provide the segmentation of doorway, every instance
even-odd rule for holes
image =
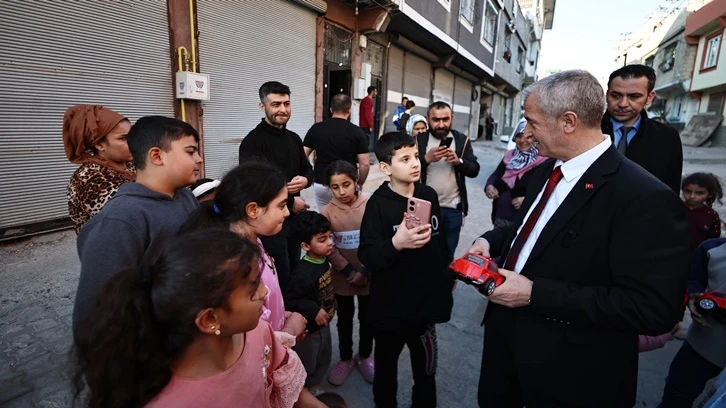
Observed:
[[[350,96],[352,83],[352,73],[349,67],[342,67],[335,65],[325,64],[324,69],[323,105],[323,119],[327,119],[331,117],[330,106],[330,102],[332,97],[340,93]]]

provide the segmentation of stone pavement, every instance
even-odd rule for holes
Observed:
[[[31,407],[67,407],[71,405],[71,390],[67,355],[71,342],[71,313],[78,277],[79,265],[75,247],[76,236],[71,230],[29,238],[0,246],[0,279],[3,289],[0,293],[0,408]],[[479,324],[487,301],[469,286],[459,285],[455,292],[455,303],[451,321],[437,326],[440,353],[437,380],[439,407],[475,407],[477,383],[480,365],[483,329]],[[490,228],[491,203],[483,194],[484,182],[502,158],[501,142],[476,141],[472,145],[482,167],[479,177],[467,180],[472,210],[463,228],[458,253],[464,253],[474,238]],[[680,345],[680,341],[672,341],[663,349],[641,354],[637,407],[654,407],[659,400],[669,363]],[[702,149],[686,150],[684,169],[686,173],[703,169],[713,172],[726,180],[726,149]],[[344,385],[336,388],[326,383],[322,388],[336,391],[345,397],[349,407],[373,407],[371,388],[358,372],[354,372]],[[409,354],[405,350],[399,362],[399,401],[403,407],[409,406],[412,383]],[[371,193],[385,178],[374,165],[364,190]],[[305,199],[315,208],[312,188],[304,192]],[[338,349],[334,345],[333,362],[338,360]],[[337,346],[337,330],[333,329],[333,343]]]

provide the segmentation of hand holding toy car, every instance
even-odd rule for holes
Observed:
[[[525,277],[515,272],[505,269],[499,268],[497,272],[505,278],[505,282],[498,286],[488,298],[492,302],[512,308],[526,306],[530,304],[533,282]],[[481,255],[486,258],[490,258],[489,250],[490,250],[489,242],[484,239],[477,239],[474,243],[469,252]]]

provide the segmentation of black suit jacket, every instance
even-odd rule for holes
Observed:
[[[496,313],[511,313],[514,322],[513,353],[522,386],[559,402],[557,406],[585,406],[630,407],[635,403],[638,357],[637,334],[657,335],[670,331],[683,315],[682,303],[689,266],[689,241],[683,204],[677,195],[644,170],[622,156],[612,145],[583,175],[543,229],[521,273],[533,281],[530,306],[509,310],[491,303],[485,315],[485,324]],[[527,212],[556,164],[553,159],[542,164],[534,173],[531,186],[512,226],[487,232],[482,236],[490,242],[492,256],[505,257]],[[498,330],[495,318],[486,326],[486,330]]]
[[[626,157],[633,161],[648,171],[678,194],[680,194],[680,187],[683,164],[683,152],[682,145],[678,131],[671,127],[648,118],[646,111],[641,111],[641,124],[638,131],[626,148]],[[614,143],[613,129],[609,114],[605,113],[602,122],[602,132],[610,136]]]

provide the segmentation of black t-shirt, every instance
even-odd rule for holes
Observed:
[[[337,160],[344,160],[354,165],[358,163],[357,154],[368,153],[368,144],[367,139],[361,128],[344,119],[334,118],[330,119],[314,124],[306,134],[303,145],[316,151],[316,158],[314,168],[314,179],[316,183],[327,184],[325,177],[325,171],[328,165]]]

